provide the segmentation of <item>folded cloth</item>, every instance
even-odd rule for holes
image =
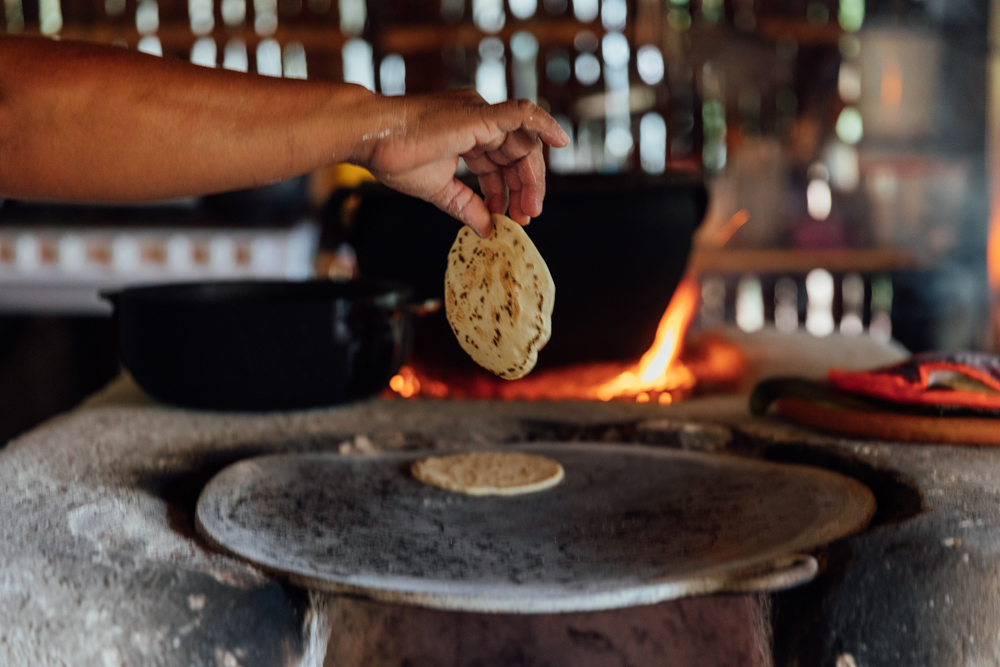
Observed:
[[[990,354],[973,352],[931,353],[918,354],[903,362],[881,369],[859,372],[842,371],[831,369],[828,374],[829,384],[836,388],[853,394],[867,396],[891,403],[930,406],[954,406],[986,410],[1000,410],[1000,357]]]

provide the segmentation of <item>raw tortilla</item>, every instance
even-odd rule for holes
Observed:
[[[475,452],[439,457],[432,457],[415,462],[411,468],[413,475],[422,482],[445,489],[477,496],[494,495],[516,495],[530,493],[550,488],[558,484],[564,478],[564,470],[558,462],[545,457],[517,452]]]
[[[450,251],[445,280],[445,301],[448,320],[460,344],[476,363],[505,379],[513,380],[526,375],[536,364],[538,351],[549,341],[555,289],[548,267],[522,227],[505,216],[493,215],[494,233],[486,239],[479,239],[467,226],[460,230]]]

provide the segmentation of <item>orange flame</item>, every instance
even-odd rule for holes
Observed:
[[[447,378],[433,377],[419,369],[404,365],[390,383],[391,390],[383,396],[410,398],[421,396],[436,398],[520,400],[608,400],[619,399],[668,405],[689,395],[698,383],[717,387],[736,386],[746,369],[746,360],[741,350],[716,334],[706,334],[695,341],[682,362],[681,357],[686,332],[698,305],[700,294],[698,279],[689,273],[678,286],[659,323],[653,345],[637,363],[601,362],[539,371],[517,381],[505,381],[482,374],[457,373]]]
[[[1000,211],[996,211],[991,218],[989,228],[989,233],[987,245],[987,259],[988,279],[990,287],[995,291],[1000,291]]]
[[[649,402],[649,392],[665,392],[682,389],[692,389],[696,383],[696,379],[689,369],[677,361],[685,334],[696,309],[700,293],[698,282],[688,274],[678,286],[658,326],[653,345],[643,356],[636,367],[620,374],[612,380],[598,387],[596,392],[597,398],[604,401],[623,396],[635,396],[638,402]]]
[[[389,386],[396,393],[405,398],[410,398],[420,393],[421,383],[411,367],[404,366],[400,368],[399,373],[390,379]]]
[[[990,307],[990,313],[994,350],[1000,350],[1000,299],[997,295],[1000,291],[1000,211],[993,211],[990,221],[987,245],[987,273],[989,286],[993,293],[993,297]]]

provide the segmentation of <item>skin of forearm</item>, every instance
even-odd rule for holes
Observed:
[[[363,161],[372,140],[398,122],[389,101],[357,85],[280,79],[207,68],[110,47],[27,38],[0,38],[0,197],[65,201],[125,202],[158,200],[256,186],[295,176],[331,163]]]

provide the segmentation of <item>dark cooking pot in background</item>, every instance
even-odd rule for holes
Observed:
[[[556,288],[551,340],[539,355],[539,367],[592,361],[638,358],[652,343],[658,323],[686,267],[694,231],[702,221],[707,205],[707,192],[698,174],[677,173],[658,176],[640,174],[549,177],[543,214],[525,228],[550,268]],[[355,190],[335,192],[324,212],[324,246],[329,248],[346,239],[355,249],[362,277],[398,280],[413,286],[418,299],[441,298],[448,253],[460,224],[428,203],[399,194],[379,184],[368,183]],[[455,340],[442,312],[417,322],[413,355],[419,360],[471,370],[475,369]]]
[[[161,401],[193,408],[237,410],[279,410],[325,406],[377,394],[397,372],[408,351],[411,329],[410,289],[396,283],[371,281],[331,282],[242,281],[176,284],[130,288],[106,296],[114,303],[122,364],[146,392]]]

